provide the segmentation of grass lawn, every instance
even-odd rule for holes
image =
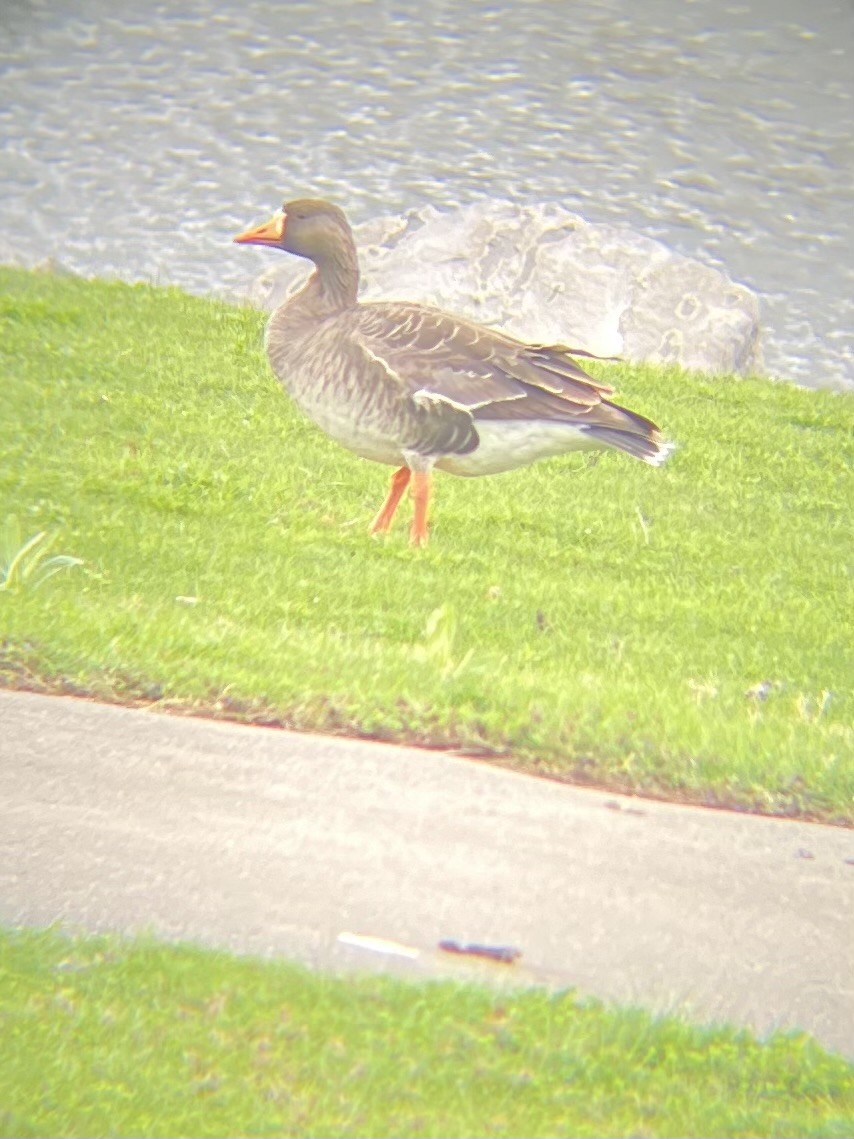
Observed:
[[[538,990],[506,994],[446,982],[417,986],[386,978],[320,977],[290,964],[231,958],[223,953],[106,938],[66,939],[50,931],[0,932],[0,1135],[127,1135],[532,1136],[850,1136],[854,1130],[854,1068],[802,1035],[776,1035],[760,1045],[749,1033],[697,1026]]]
[[[852,696],[854,398],[758,380],[710,379],[651,367],[599,366],[629,406],[657,420],[680,448],[659,471],[617,454],[567,457],[485,480],[437,476],[432,542],[425,551],[408,548],[406,517],[384,540],[371,539],[366,527],[384,496],[388,469],[357,459],[330,443],[296,413],[270,375],[261,345],[264,316],[166,290],[35,274],[0,268],[0,427],[0,525],[6,520],[6,588],[0,591],[0,682],[134,700],[286,725],[452,747],[560,778],[675,798],[846,822],[854,822],[854,700]],[[39,582],[39,553],[80,558],[82,563]],[[47,536],[16,561],[13,554],[43,531]]]

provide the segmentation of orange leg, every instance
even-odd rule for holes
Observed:
[[[401,498],[409,483],[411,472],[409,468],[404,466],[393,473],[388,494],[384,504],[372,523],[371,533],[377,533],[386,532],[389,528]]]
[[[412,495],[414,502],[414,514],[412,526],[410,532],[410,541],[412,545],[423,546],[428,542],[428,533],[427,520],[431,489],[431,477],[429,471],[415,471],[413,475]]]

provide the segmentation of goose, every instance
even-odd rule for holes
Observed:
[[[586,351],[561,345],[530,344],[433,307],[412,302],[358,302],[359,264],[353,232],[342,209],[321,199],[301,199],[285,203],[269,221],[234,236],[234,243],[275,248],[311,261],[315,268],[304,287],[274,311],[267,325],[265,343],[270,365],[286,392],[312,421],[338,443],[363,458],[395,467],[386,499],[370,526],[373,534],[387,532],[407,486],[413,498],[412,545],[426,544],[433,469],[468,477],[494,474],[576,450],[616,449],[654,466],[663,462],[671,449],[654,422],[609,400],[615,389],[584,371],[575,357],[598,358]]]

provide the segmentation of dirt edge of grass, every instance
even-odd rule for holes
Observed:
[[[594,773],[595,759],[579,755],[569,771],[560,769],[546,758],[519,748],[459,737],[451,727],[436,724],[435,728],[390,728],[386,731],[369,730],[326,696],[319,695],[309,706],[282,708],[257,699],[212,692],[206,699],[165,694],[158,683],[116,671],[100,673],[95,680],[79,681],[60,673],[52,674],[38,667],[16,646],[7,642],[0,644],[0,688],[156,711],[163,714],[235,723],[248,726],[361,740],[439,752],[567,785],[659,802],[854,829],[854,820],[792,791],[763,797],[740,787],[723,794],[711,788],[674,787],[649,778],[640,780],[601,777],[601,773]]]
[[[0,1116],[2,1134],[92,1134],[107,1120],[121,1134],[182,1133],[229,1134],[250,1118],[248,1134],[307,1133],[313,1127],[322,1134],[401,1134],[430,1134],[642,1134],[774,1134],[849,1135],[851,1061],[797,1028],[764,1034],[718,1021],[695,1022],[676,1010],[659,1014],[636,1005],[620,1006],[569,989],[500,991],[468,979],[439,978],[425,985],[387,975],[319,974],[297,963],[143,935],[73,933],[54,925],[45,929],[0,928],[0,951],[17,981],[6,1007],[10,1022],[19,1026],[18,1069],[10,1068],[12,1095]],[[447,1080],[487,1096],[467,1113],[440,1097]],[[498,1098],[496,1125],[485,1125],[494,1096],[504,1088],[517,1110],[510,1122]],[[75,1041],[81,1062],[68,1068],[69,1031],[83,1025]],[[303,1089],[307,1096],[275,1095],[284,1071],[290,1089]],[[368,1074],[377,1109],[358,1090]],[[36,1095],[28,1095],[33,1056],[37,1057]],[[352,1116],[351,1094],[370,1118]],[[337,1111],[334,1096],[343,1087],[351,1091]],[[721,1095],[734,1104],[730,1115],[720,1114]],[[237,1100],[228,1091],[235,1082],[247,1093]],[[83,1088],[83,1099],[67,1096],[73,1083]],[[424,1082],[439,1064],[441,1082]],[[150,998],[139,1012],[139,989]],[[390,1058],[390,1078],[381,1079]],[[365,1039],[371,1046],[366,1070]]]

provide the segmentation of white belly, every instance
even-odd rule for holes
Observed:
[[[476,425],[481,444],[470,454],[445,456],[436,461],[436,468],[461,476],[478,476],[498,473],[527,465],[544,458],[555,456],[573,451],[601,449],[602,444],[582,430],[569,424],[539,421],[499,421],[479,420]]]

